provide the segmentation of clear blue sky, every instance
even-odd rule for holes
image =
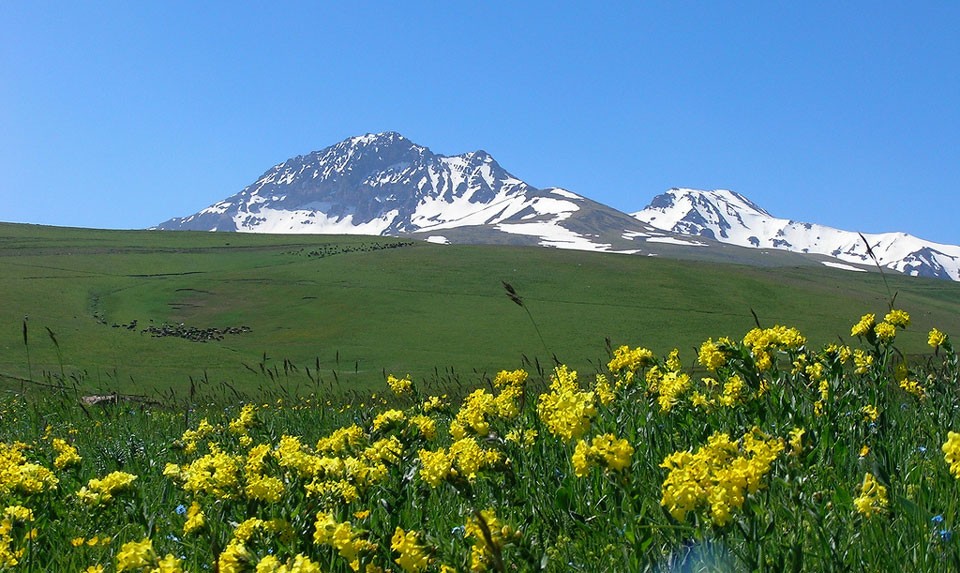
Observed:
[[[40,2],[4,1],[0,51],[0,220],[101,228],[142,228],[194,212],[238,191],[276,163],[362,133],[395,130],[438,153],[450,155],[477,149],[489,151],[506,169],[535,186],[561,186],[625,211],[637,211],[668,187],[727,188],[742,193],[777,216],[866,232],[904,231],[935,241],[960,245],[960,2],[630,2],[626,3],[486,2],[306,2],[302,3],[186,2]]]

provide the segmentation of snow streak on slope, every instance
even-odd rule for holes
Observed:
[[[686,189],[672,189],[658,196],[643,210],[633,214],[635,218],[660,229],[691,235],[706,237],[730,244],[759,248],[772,248],[804,253],[825,255],[850,263],[873,265],[873,261],[868,252],[868,244],[880,265],[909,275],[945,278],[960,280],[960,247],[934,243],[903,233],[861,234],[820,225],[777,218],[739,194],[727,190],[705,191]]]

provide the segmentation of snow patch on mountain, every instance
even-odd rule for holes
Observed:
[[[837,262],[829,261],[822,261],[823,265],[828,267],[851,271],[856,272],[867,272],[867,270],[863,268],[855,266]]]

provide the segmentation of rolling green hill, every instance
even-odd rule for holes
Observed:
[[[797,257],[785,257],[763,267],[696,261],[509,246],[442,246],[381,237],[277,235],[141,231],[105,231],[4,224],[0,226],[0,388],[15,388],[21,378],[43,379],[43,371],[74,376],[86,390],[144,393],[167,388],[186,389],[192,379],[224,380],[244,390],[273,382],[263,371],[274,366],[284,384],[309,384],[318,369],[326,384],[337,378],[342,387],[359,389],[381,383],[385,372],[427,380],[460,372],[468,383],[479,379],[473,371],[489,373],[533,363],[552,364],[552,355],[585,372],[606,358],[605,337],[615,345],[646,346],[662,354],[677,346],[687,364],[696,360],[692,348],[708,337],[740,337],[754,325],[753,310],[763,326],[796,325],[816,345],[849,337],[850,325],[866,312],[884,313],[889,298],[882,275],[796,265]],[[960,283],[888,275],[898,306],[911,313],[914,322],[898,343],[906,352],[921,351],[932,325],[950,333],[960,333]],[[206,343],[177,336],[189,329],[241,329]],[[505,295],[502,280],[515,286],[532,318]],[[156,337],[145,331],[165,326],[168,336]],[[22,339],[27,324],[28,346]]]

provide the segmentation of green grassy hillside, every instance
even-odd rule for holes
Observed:
[[[295,365],[297,373],[283,379],[307,383],[318,365],[325,382],[337,378],[343,387],[363,388],[382,382],[383,371],[427,379],[457,373],[487,372],[522,366],[523,358],[551,365],[553,355],[583,371],[606,356],[605,343],[643,345],[663,354],[678,345],[686,362],[696,359],[691,349],[707,337],[740,337],[754,325],[753,309],[762,325],[787,324],[800,328],[815,345],[849,336],[850,325],[866,312],[885,312],[889,296],[880,273],[854,273],[810,266],[755,267],[524,247],[442,246],[379,237],[263,235],[84,230],[0,224],[0,375],[0,386],[14,387],[20,378],[42,379],[42,371],[59,374],[62,354],[63,371],[92,389],[144,392],[165,388],[186,389],[191,377],[230,382],[248,390],[271,381],[260,367]],[[897,342],[907,353],[920,350],[931,325],[951,333],[960,333],[960,284],[888,275],[889,288],[914,321]],[[249,332],[226,334],[220,341],[196,342],[175,336],[155,337],[142,331],[165,324],[190,328],[249,327]],[[515,286],[542,335],[542,343],[527,313],[505,296],[501,280]],[[22,339],[25,316],[29,345]]]

